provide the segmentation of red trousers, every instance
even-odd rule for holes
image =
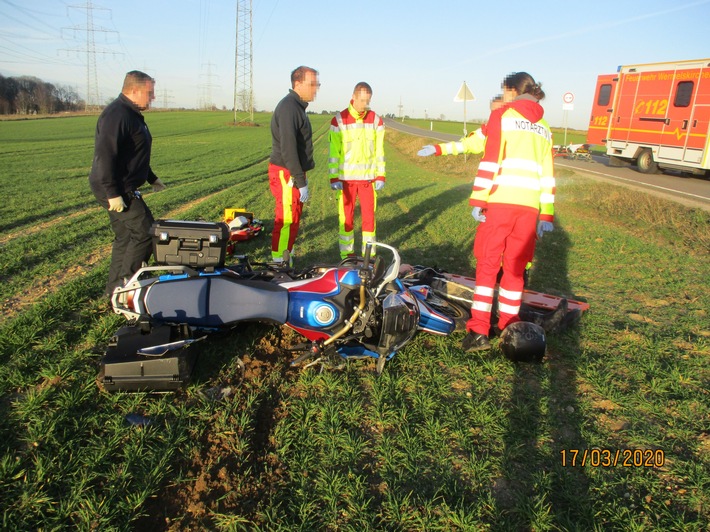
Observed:
[[[530,208],[511,205],[489,204],[486,214],[486,221],[479,224],[474,242],[473,251],[477,261],[476,268],[476,284],[471,312],[472,318],[466,323],[467,330],[488,336],[491,323],[491,312],[495,293],[496,279],[502,263],[503,275],[500,281],[498,293],[499,328],[503,330],[506,326],[519,320],[518,315],[522,298],[526,265],[532,260],[535,248],[538,211]]]
[[[303,204],[300,200],[300,192],[295,186],[291,187],[288,183],[291,177],[289,170],[283,167],[277,166],[270,163],[268,169],[270,190],[275,199],[274,229],[272,233],[272,260],[283,259],[283,254],[286,249],[291,253],[298,233]]]
[[[359,198],[362,226],[362,249],[364,254],[366,242],[376,241],[376,224],[375,217],[377,201],[377,194],[374,188],[374,181],[341,181],[343,185],[342,191],[338,196],[339,222],[339,249],[342,259],[354,252],[354,215],[355,205]]]

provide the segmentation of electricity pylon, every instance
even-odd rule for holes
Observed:
[[[234,123],[237,124],[237,114],[238,110],[249,113],[249,121],[253,122],[254,116],[253,77],[252,70],[253,64],[252,23],[252,0],[236,0],[236,24],[235,57],[234,100]]]
[[[87,0],[85,5],[67,6],[76,9],[85,9],[87,19],[85,27],[79,26],[75,26],[69,29],[86,33],[86,49],[68,49],[67,51],[86,52],[86,82],[87,90],[85,105],[85,110],[100,106],[96,61],[96,56],[98,53],[105,54],[111,53],[115,55],[113,52],[102,50],[97,51],[95,45],[95,32],[114,33],[118,32],[101,27],[95,27],[93,20],[93,11],[98,9],[109,11],[108,9],[93,6],[91,0]]]

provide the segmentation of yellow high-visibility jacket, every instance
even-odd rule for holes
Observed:
[[[480,161],[469,202],[471,206],[486,208],[494,204],[506,204],[533,208],[539,211],[541,221],[553,221],[554,213],[555,180],[553,171],[552,136],[549,126],[543,117],[544,111],[534,98],[523,95],[507,106],[493,112],[487,124],[487,138],[483,157]]]
[[[350,104],[347,109],[340,112],[332,119],[329,134],[330,147],[328,164],[331,183],[339,180],[348,181],[364,181],[385,180],[385,171],[386,161],[384,153],[384,139],[385,129],[383,120],[377,114],[370,110],[360,114]]]

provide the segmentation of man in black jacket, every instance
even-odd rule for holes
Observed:
[[[103,110],[97,122],[95,138],[95,151],[89,179],[91,190],[100,204],[107,209],[111,227],[114,233],[111,262],[105,294],[110,297],[115,287],[123,285],[124,279],[129,278],[149,259],[152,252],[150,228],[154,220],[151,212],[137,189],[147,182],[151,184],[154,191],[164,190],[165,186],[153,172],[150,166],[152,138],[141,112],[149,108],[154,96],[155,80],[143,72],[131,71],[126,74],[121,94]]]
[[[319,87],[318,72],[310,67],[300,66],[291,73],[292,90],[279,103],[274,111],[271,122],[272,148],[268,169],[270,190],[275,199],[274,229],[272,235],[272,260],[276,262],[289,261],[298,232],[303,205],[309,197],[306,172],[314,168],[312,133],[311,125],[305,110],[309,102],[314,100]]]

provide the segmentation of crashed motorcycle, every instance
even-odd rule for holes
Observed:
[[[456,327],[453,317],[427,304],[426,295],[419,290],[411,290],[400,281],[401,257],[394,247],[378,242],[369,244],[364,257],[348,259],[335,266],[313,266],[299,272],[275,263],[252,264],[247,257],[239,257],[234,265],[224,266],[222,256],[217,252],[216,266],[188,266],[194,251],[201,247],[202,256],[211,256],[210,241],[219,247],[223,238],[217,233],[189,241],[188,252],[177,252],[180,264],[149,266],[142,268],[112,295],[112,305],[115,312],[127,318],[128,323],[113,336],[103,360],[101,381],[106,390],[172,390],[183,386],[192,370],[195,357],[189,354],[191,345],[207,338],[214,333],[231,329],[244,322],[263,322],[285,325],[305,338],[304,342],[291,348],[298,356],[290,364],[294,366],[333,365],[355,358],[373,358],[377,373],[381,373],[386,363],[420,331],[441,335],[449,335]]]

